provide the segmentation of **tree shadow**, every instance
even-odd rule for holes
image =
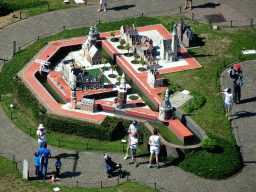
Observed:
[[[192,6],[193,9],[198,8],[215,8],[221,5],[220,4],[219,2],[218,4],[212,3],[206,3],[206,4],[194,6]]]
[[[135,7],[135,5],[121,5],[123,6],[114,7],[107,10],[111,10],[118,11],[123,10],[128,10],[130,8]]]

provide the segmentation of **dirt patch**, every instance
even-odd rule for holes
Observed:
[[[28,11],[27,10],[23,10],[21,11],[15,11],[11,13],[8,15],[0,17],[0,28],[4,27],[5,26],[6,26],[18,21],[29,17]],[[21,19],[20,17],[21,15]]]

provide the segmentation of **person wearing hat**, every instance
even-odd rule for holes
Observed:
[[[46,143],[46,135],[45,134],[49,131],[42,125],[44,124],[40,124],[37,131],[38,139],[38,148],[42,148],[42,144],[45,143]]]
[[[242,86],[241,82],[243,83],[242,71],[240,65],[236,65],[233,67],[231,67],[230,72],[230,76],[233,80],[234,87],[233,90],[234,102],[236,103],[240,103],[241,95],[241,84]]]
[[[233,93],[232,95],[231,90],[232,89],[228,88],[226,89],[222,92],[218,93],[217,95],[221,94],[225,95],[225,99],[224,103],[226,110],[226,118],[227,116],[229,121],[231,118],[231,114],[230,110],[233,104]]]
[[[137,133],[138,143],[139,143],[140,130],[140,126],[138,125],[136,120],[135,119],[132,123],[132,125],[131,123],[128,130],[129,136],[128,135],[129,139],[127,148],[126,155],[124,158],[126,160],[128,157],[130,146],[129,144],[131,136],[132,133],[135,132]]]
[[[138,165],[136,162],[135,156],[138,143],[137,133],[135,132],[134,131],[131,135],[129,144],[131,152],[132,157],[132,161],[130,162],[129,163],[129,164],[133,164],[134,162],[136,168]]]

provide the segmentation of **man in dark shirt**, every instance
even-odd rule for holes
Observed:
[[[234,102],[236,103],[240,103],[241,95],[241,85],[238,83],[237,82],[239,78],[239,76],[242,76],[242,73],[240,65],[235,65],[234,69],[233,67],[231,67],[230,72],[230,76],[233,80],[234,87],[233,92]]]

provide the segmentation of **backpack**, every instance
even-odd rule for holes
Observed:
[[[46,158],[44,154],[43,153],[40,159],[40,161],[42,164],[46,164]]]
[[[245,83],[244,82],[243,78],[241,74],[238,74],[238,78],[236,82],[236,85],[241,86]]]

